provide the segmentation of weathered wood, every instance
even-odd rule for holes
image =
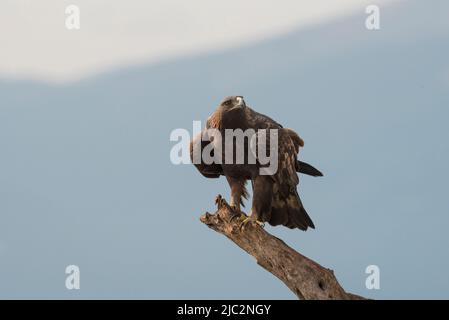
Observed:
[[[218,200],[218,211],[214,214],[206,213],[201,216],[200,220],[213,230],[224,235],[249,254],[255,258],[258,264],[284,282],[291,291],[300,299],[331,299],[354,300],[365,299],[365,298],[345,292],[338,282],[332,270],[323,267],[317,263],[295,251],[280,239],[270,234],[255,222],[247,222],[242,229],[241,219],[235,218],[235,214],[226,202],[219,195]]]

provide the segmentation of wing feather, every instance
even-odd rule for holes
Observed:
[[[275,182],[273,187],[274,189],[272,215],[270,223],[274,225],[282,224],[290,228],[298,228],[302,230],[307,230],[308,226],[314,228],[314,225],[303,206],[297,191],[297,186],[300,182],[296,172],[297,154],[302,141],[294,131],[289,129],[279,129],[279,136],[278,145],[279,153],[279,158],[278,173],[274,176]]]
[[[194,163],[194,147],[200,149],[202,155],[203,150],[207,145],[211,143],[210,141],[205,141],[201,140],[203,133],[199,133],[190,143],[190,157],[192,162],[200,173],[204,176],[208,178],[219,178],[223,173],[222,165],[213,163],[209,164],[204,163],[202,158],[200,155],[199,163]]]

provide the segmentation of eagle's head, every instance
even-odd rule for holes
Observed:
[[[242,96],[229,96],[225,98],[224,98],[220,104],[220,108],[221,107],[226,111],[239,110],[243,110],[246,106],[245,102]]]

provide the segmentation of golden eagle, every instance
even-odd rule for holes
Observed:
[[[299,182],[297,172],[315,176],[322,176],[322,173],[310,165],[297,159],[299,148],[304,146],[304,142],[293,130],[285,128],[269,117],[259,113],[247,106],[242,96],[232,96],[224,98],[214,113],[208,118],[205,131],[213,129],[221,134],[222,157],[220,161],[206,163],[201,157],[200,161],[193,161],[195,146],[200,149],[201,153],[214,141],[215,137],[204,138],[204,131],[190,142],[190,152],[192,161],[203,176],[210,178],[217,178],[224,174],[231,188],[231,196],[230,205],[236,213],[241,213],[240,207],[243,203],[243,198],[247,199],[246,181],[251,180],[253,188],[253,196],[251,214],[249,219],[261,223],[267,222],[272,226],[280,225],[305,230],[309,227],[314,228],[314,224],[304,208],[297,191],[297,186]],[[264,132],[268,135],[267,131],[274,129],[277,133],[277,171],[272,174],[261,174],[260,170],[263,166],[257,157],[255,162],[249,162],[250,150],[248,146],[250,138],[238,141],[233,137],[233,141],[228,141],[224,138],[229,130],[244,130],[253,129],[259,139],[259,132]],[[226,145],[233,142],[231,163],[224,161]],[[244,149],[244,162],[238,162],[236,158],[238,148]],[[267,136],[265,149],[271,152],[270,141]],[[212,148],[212,154],[217,148]]]

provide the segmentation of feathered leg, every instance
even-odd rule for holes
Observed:
[[[243,198],[247,199],[247,191],[245,185],[247,180],[243,179],[238,179],[227,176],[226,177],[231,189],[231,194],[230,205],[233,210],[240,213],[241,211],[241,205],[244,206],[243,199]]]

